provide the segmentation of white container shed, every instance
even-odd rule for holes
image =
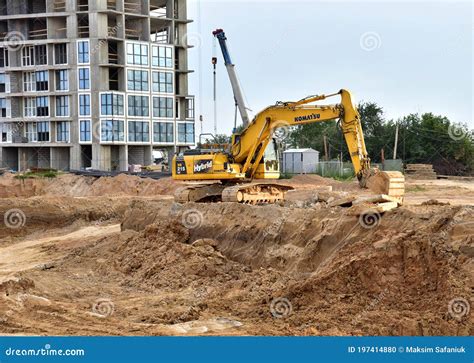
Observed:
[[[283,163],[282,172],[290,174],[294,174],[315,173],[319,162],[319,151],[309,148],[303,148],[301,149],[289,149],[283,152]]]

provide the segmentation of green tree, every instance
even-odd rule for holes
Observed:
[[[399,141],[397,151],[397,158],[402,158],[405,163],[430,163],[434,165],[436,171],[441,174],[468,174],[474,172],[474,149],[472,131],[467,126],[453,123],[447,117],[426,113],[421,115],[415,114],[409,114],[395,121],[385,119],[383,109],[374,102],[363,102],[358,105],[367,150],[373,162],[381,162],[381,150],[384,149],[385,159],[392,159],[397,122],[399,126]],[[342,133],[336,122],[329,121],[298,126],[290,133],[288,140],[291,147],[305,148],[310,147],[324,154],[324,135],[328,141],[330,158],[335,158],[342,152],[344,160],[350,160]]]
[[[206,138],[204,142],[206,144],[215,144],[220,145],[229,144],[231,140],[231,137],[227,135],[223,134],[217,134],[212,137]],[[201,147],[201,145],[197,145],[200,147]]]

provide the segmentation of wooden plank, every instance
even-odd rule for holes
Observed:
[[[359,216],[363,214],[373,213],[376,214],[381,214],[387,211],[392,210],[398,207],[398,202],[383,202],[385,203],[373,204],[367,203],[363,203],[355,205],[348,209],[347,215],[355,216]]]
[[[400,203],[399,199],[388,195],[382,194],[377,194],[379,195],[367,196],[361,196],[355,199],[352,204],[357,205],[363,203],[376,203],[391,202],[395,202]]]
[[[376,208],[376,210],[380,213],[381,213],[394,209],[398,207],[398,203],[396,202],[385,202],[383,203],[379,203]]]
[[[339,198],[333,201],[328,204],[329,207],[342,206],[351,206],[356,197],[354,196],[346,196],[348,197]]]

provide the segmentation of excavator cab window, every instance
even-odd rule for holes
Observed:
[[[279,171],[279,150],[275,139],[272,139],[268,144],[263,156],[262,161],[264,163],[266,172],[267,171]]]

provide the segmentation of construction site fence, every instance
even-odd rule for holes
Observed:
[[[354,170],[353,166],[351,162],[331,161],[321,161],[315,165],[314,174],[320,175],[324,177],[349,177],[354,175]],[[401,159],[394,160],[385,160],[384,163],[371,163],[372,167],[375,167],[381,170],[390,171],[399,171],[403,172],[403,163]]]

